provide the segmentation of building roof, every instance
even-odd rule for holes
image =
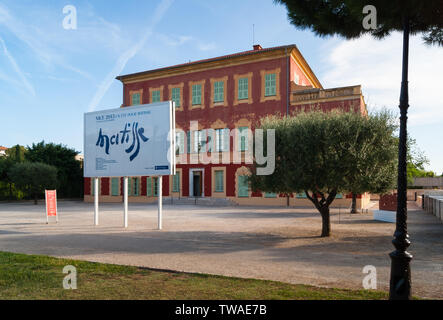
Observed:
[[[302,68],[309,73],[309,77],[310,76],[317,86],[322,87],[319,81],[303,57],[295,44],[280,46],[267,48],[263,48],[259,45],[254,45],[254,49],[227,55],[211,58],[199,60],[181,64],[149,70],[135,73],[117,76],[116,79],[123,82],[130,79],[149,78],[149,76],[158,73],[168,71],[178,70],[182,68],[188,68],[193,66],[197,66],[203,64],[208,64],[225,60],[241,57],[248,56],[261,55],[275,51],[286,51],[288,55],[294,50],[296,55]]]
[[[0,151],[5,151],[9,149],[3,146],[0,146]]]

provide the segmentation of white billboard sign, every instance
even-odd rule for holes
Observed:
[[[175,174],[175,116],[175,110],[171,101],[92,112],[84,114],[84,177],[91,177],[151,176],[170,175]]]

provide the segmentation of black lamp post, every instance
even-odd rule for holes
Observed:
[[[397,197],[396,228],[392,242],[396,250],[390,253],[391,263],[390,288],[390,300],[407,300],[411,298],[411,281],[410,262],[413,256],[405,250],[410,246],[409,237],[407,233],[407,166],[406,162],[407,152],[407,110],[409,106],[408,101],[408,61],[409,39],[410,25],[408,17],[404,18],[403,39],[402,81],[400,99],[400,124],[399,147]]]

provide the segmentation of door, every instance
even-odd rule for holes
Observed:
[[[194,171],[193,174],[193,196],[196,197],[201,197],[202,195],[202,172],[200,171]]]

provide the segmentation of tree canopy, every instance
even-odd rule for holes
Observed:
[[[24,163],[17,163],[11,167],[8,173],[9,177],[17,187],[32,195],[36,204],[39,196],[43,193],[45,189],[52,189],[56,188],[57,180],[57,171],[56,167],[42,163],[22,162]]]
[[[396,128],[392,115],[386,112],[371,115],[367,117],[354,113],[333,112],[328,113],[318,112],[301,113],[296,116],[282,117],[272,116],[262,119],[260,127],[265,133],[267,129],[275,129],[275,172],[270,175],[256,175],[256,169],[259,165],[254,164],[250,178],[252,190],[289,194],[304,192],[321,214],[323,223],[322,236],[330,236],[329,207],[334,200],[337,193],[357,191],[362,192],[385,192],[395,187],[396,163],[396,144],[397,140],[394,135]]]
[[[310,29],[318,36],[338,35],[348,39],[357,38],[365,34],[369,34],[377,38],[382,38],[389,35],[393,31],[403,31],[405,17],[409,18],[411,34],[422,33],[425,43],[443,45],[443,0],[393,0],[389,1],[381,0],[340,0],[275,0],[275,2],[286,6],[290,22],[299,29]],[[373,29],[365,29],[362,24],[364,18],[363,9],[368,4],[373,5],[377,11],[377,27]]]
[[[81,162],[76,160],[75,156],[79,153],[73,149],[61,144],[47,143],[43,141],[29,147],[25,155],[25,160],[32,162],[40,162],[57,167],[58,193],[61,197],[82,197],[83,176],[81,166]]]

